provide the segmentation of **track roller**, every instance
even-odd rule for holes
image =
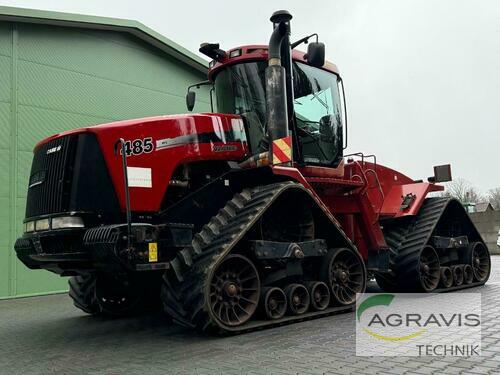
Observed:
[[[363,261],[357,252],[346,248],[338,248],[331,251],[326,257],[325,261],[322,266],[321,277],[327,284],[330,288],[332,293],[332,300],[338,305],[349,305],[355,303],[357,293],[363,293],[366,287],[366,270]]]
[[[326,283],[318,281],[313,281],[306,283],[306,288],[307,286],[311,299],[311,308],[316,311],[323,311],[329,306],[330,302],[330,297],[331,293]]]
[[[464,282],[466,284],[470,284],[473,282],[474,276],[472,266],[468,264],[467,264],[463,266]]]
[[[487,248],[483,243],[479,242],[474,242],[469,244],[468,249],[467,247],[466,263],[471,265],[473,270],[474,279],[480,282],[487,280],[489,276],[491,268],[491,264],[489,252]]]
[[[440,272],[441,276],[440,281],[440,285],[444,288],[448,288],[452,286],[453,284],[453,274],[450,268],[448,267],[441,267],[441,271]]]
[[[452,266],[453,277],[454,285],[456,286],[460,286],[463,284],[464,280],[464,273],[463,266],[461,265],[455,265],[457,266]]]
[[[289,284],[285,289],[285,293],[287,297],[288,305],[288,310],[289,314],[294,315],[299,315],[304,313],[308,310],[310,303],[310,297],[309,293],[307,289],[304,285],[300,284]]]
[[[282,318],[285,314],[287,310],[287,298],[284,291],[280,288],[276,287],[268,287],[262,289],[261,298],[261,306],[266,318],[273,320]]]

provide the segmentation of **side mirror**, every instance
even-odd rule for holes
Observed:
[[[436,183],[452,181],[451,169],[451,165],[449,164],[445,164],[447,165],[434,166],[434,176],[428,177],[428,181],[432,183]]]
[[[315,67],[322,67],[325,63],[325,47],[324,43],[318,42],[311,42],[308,44],[308,48],[306,57],[309,64]]]
[[[196,98],[196,93],[193,91],[188,91],[186,95],[186,104],[188,111],[192,111],[194,107]]]

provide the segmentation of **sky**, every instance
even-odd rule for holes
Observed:
[[[292,14],[292,40],[316,32],[326,45],[326,58],[338,65],[345,85],[349,122],[349,146],[347,152],[361,152],[377,155],[378,162],[407,174],[416,179],[425,179],[432,174],[434,165],[451,163],[454,178],[463,178],[484,193],[491,188],[500,187],[500,0],[355,0],[295,1],[255,0],[251,1],[223,0],[209,1],[93,0],[1,0],[0,5],[68,12],[137,20],[196,53],[201,42],[219,42],[223,49],[249,44],[267,44],[272,28],[269,18],[273,11],[287,8]]]

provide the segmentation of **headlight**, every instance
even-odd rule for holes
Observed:
[[[36,231],[40,231],[49,230],[50,228],[50,219],[46,218],[48,219],[41,219],[36,221],[35,224],[35,229]]]
[[[35,223],[34,221],[30,221],[25,223],[25,232],[34,232],[35,228]]]
[[[65,216],[61,217],[56,217],[52,218],[52,229],[73,228],[83,228],[84,226],[83,220],[81,217],[73,216]]]

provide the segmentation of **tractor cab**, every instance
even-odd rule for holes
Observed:
[[[308,62],[307,54],[292,49],[290,69],[292,77],[286,87],[293,87],[293,90],[286,90],[288,119],[288,129],[293,139],[293,160],[300,164],[336,168],[342,159],[344,146],[343,128],[346,124],[344,93],[340,76],[335,65],[326,62],[319,67],[314,66]],[[268,65],[268,46],[244,46],[227,51],[217,50],[218,45],[211,44],[211,49],[202,46],[201,51],[214,58],[210,64],[207,84],[211,85],[217,112],[227,114],[235,114],[241,116],[244,122],[251,153],[255,155],[268,150],[269,144],[267,120],[268,106],[266,99],[266,69]]]

